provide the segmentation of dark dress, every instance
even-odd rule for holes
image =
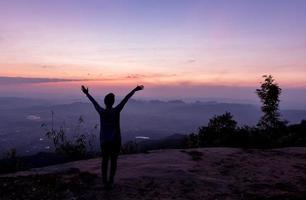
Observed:
[[[112,155],[116,154],[118,155],[120,151],[121,143],[120,119],[120,112],[121,110],[119,106],[118,106],[114,108],[106,109],[100,108],[98,112],[99,112],[100,120],[100,142],[102,153],[103,154]]]

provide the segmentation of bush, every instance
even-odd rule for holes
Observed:
[[[89,152],[88,153],[88,148],[92,150],[93,148],[93,141],[89,139],[88,139],[90,135],[93,136],[92,134],[87,134],[87,138],[85,134],[80,133],[80,130],[84,122],[84,120],[82,116],[80,116],[76,127],[74,130],[73,137],[69,138],[67,136],[66,130],[67,130],[64,125],[62,127],[61,125],[59,129],[54,129],[53,125],[53,121],[51,129],[45,124],[42,124],[42,127],[45,129],[46,133],[45,133],[48,138],[51,139],[54,145],[56,153],[58,153],[64,155],[73,160],[81,159],[87,157]],[[93,129],[97,129],[97,124]],[[94,137],[91,138],[94,139]]]
[[[230,138],[233,137],[236,131],[237,121],[233,120],[233,116],[228,111],[224,114],[219,116],[215,116],[211,119],[210,119],[207,127],[200,127],[198,132],[199,146],[216,146],[221,145],[230,146]]]
[[[186,147],[188,148],[220,146],[236,147],[245,148],[274,148],[292,146],[306,146],[306,120],[304,120],[299,124],[289,125],[291,126],[282,125],[282,128],[277,128],[261,129],[263,128],[245,126],[243,127],[237,127],[235,122],[232,117],[229,113],[225,113],[225,114],[218,116],[213,117],[210,121],[207,127],[200,127],[198,133],[193,133],[189,135],[186,141]]]
[[[139,151],[138,144],[134,141],[130,141],[121,146],[121,154],[132,154],[139,153]]]
[[[7,152],[6,152],[4,157],[0,162],[0,174],[16,172],[17,171],[23,170],[27,169],[24,163],[23,162],[17,155],[16,149],[11,149]]]
[[[210,119],[207,127],[200,127],[198,133],[189,135],[186,144],[187,147],[224,146],[241,147],[248,148],[250,147],[265,148],[291,146],[306,146],[306,121],[304,120],[299,124],[287,126],[287,122],[280,120],[279,105],[279,96],[281,93],[281,89],[271,75],[267,76],[265,74],[264,78],[265,78],[264,82],[256,92],[262,103],[261,109],[264,114],[258,123],[256,127],[250,127],[246,126],[242,127],[237,127],[237,123],[229,112],[219,116],[215,116],[211,119]]]
[[[186,140],[186,148],[196,148],[200,147],[200,143],[199,136],[198,134],[193,133],[189,135]]]

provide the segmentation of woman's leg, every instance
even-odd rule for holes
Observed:
[[[118,154],[116,153],[117,154],[112,154],[110,158],[111,162],[110,177],[109,183],[112,184],[114,183],[114,178],[116,173],[117,167],[117,162]]]
[[[103,154],[102,157],[102,162],[101,166],[102,178],[103,184],[106,185],[108,181],[107,180],[107,176],[108,172],[107,174],[108,168],[108,161],[110,156],[106,154]]]
[[[106,185],[108,181],[107,180],[107,175],[108,173],[107,174],[108,169],[107,171],[108,165],[108,161],[110,158],[110,156],[109,145],[105,144],[101,145],[102,156],[101,171],[103,184]]]

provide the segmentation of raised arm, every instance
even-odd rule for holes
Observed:
[[[125,98],[115,107],[121,111],[129,99],[134,95],[136,91],[139,91],[144,89],[144,87],[145,86],[142,85],[138,86],[135,88],[129,93],[125,96]]]
[[[87,96],[94,106],[95,108],[98,112],[102,110],[102,108],[93,97],[89,94],[89,91],[88,86],[86,89],[82,84],[81,88],[82,92]]]

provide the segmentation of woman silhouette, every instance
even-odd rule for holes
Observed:
[[[86,96],[87,96],[94,106],[100,117],[100,141],[102,156],[102,163],[101,167],[103,184],[106,188],[112,188],[117,167],[117,159],[120,151],[121,143],[120,118],[120,113],[127,102],[134,94],[136,91],[143,90],[144,86],[140,85],[135,88],[128,94],[126,96],[116,107],[112,107],[115,101],[115,95],[112,93],[107,94],[104,99],[105,107],[106,108],[102,108],[97,102],[89,93],[89,89],[82,85],[81,89]],[[108,165],[109,159],[111,162],[110,171],[110,175],[109,179],[107,178],[108,170]]]

